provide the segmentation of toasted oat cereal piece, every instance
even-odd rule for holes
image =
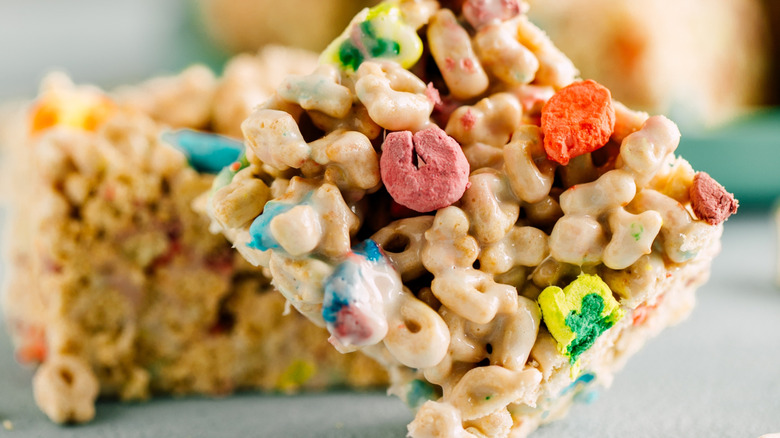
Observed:
[[[51,420],[58,423],[74,422],[75,423],[89,421],[94,417],[95,411],[94,402],[97,397],[99,387],[97,379],[88,365],[78,358],[70,356],[60,356],[51,358],[38,369],[35,375],[33,384],[36,403]]]

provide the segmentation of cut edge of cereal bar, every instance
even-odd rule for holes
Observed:
[[[307,71],[317,59],[305,52],[273,47],[256,56],[242,55],[228,64],[224,76],[218,79],[204,67],[193,67],[176,76],[160,78],[107,95],[94,87],[74,86],[64,74],[51,74],[44,82],[39,98],[10,113],[2,163],[7,211],[4,237],[6,262],[1,308],[20,363],[37,366],[32,387],[37,404],[54,422],[86,422],[94,417],[97,396],[139,401],[155,394],[200,394],[223,395],[239,389],[291,392],[346,386],[365,388],[382,386],[388,381],[384,370],[364,355],[341,356],[326,344],[327,333],[296,314],[286,315],[284,297],[272,291],[268,278],[241,259],[222,236],[210,234],[207,221],[191,210],[192,201],[212,184],[213,175],[196,171],[181,152],[160,139],[163,132],[182,128],[215,129],[233,135],[252,105],[269,93],[280,75]]]
[[[311,75],[288,77],[267,101],[241,124],[246,146],[243,165],[224,173],[198,205],[250,263],[269,271],[273,284],[297,310],[331,333],[330,342],[339,352],[364,351],[390,370],[392,392],[418,411],[409,427],[410,437],[521,437],[563,412],[576,394],[595,383],[608,384],[623,362],[651,336],[689,314],[695,289],[707,280],[711,261],[719,250],[723,221],[737,210],[737,202],[722,186],[674,154],[681,136],[677,126],[667,118],[633,111],[613,99],[608,89],[591,80],[581,80],[575,67],[525,15],[526,4],[511,0],[444,2],[428,0],[395,0],[362,11],[320,57],[320,64]]]

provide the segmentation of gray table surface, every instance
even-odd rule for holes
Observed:
[[[664,332],[632,358],[609,390],[603,391],[597,401],[589,405],[575,405],[567,419],[541,428],[534,437],[755,437],[780,430],[780,292],[773,284],[776,250],[774,229],[767,213],[743,213],[726,223],[723,253],[715,260],[712,278],[698,293],[698,304],[689,320]],[[355,393],[344,391],[288,396],[246,393],[219,399],[196,397],[178,399],[164,398],[142,403],[126,404],[110,401],[98,402],[96,420],[86,426],[54,426],[34,405],[31,390],[31,371],[15,364],[7,335],[0,332],[0,420],[10,420],[14,427],[10,432],[0,427],[0,437],[208,437],[225,436],[248,437],[360,437],[364,438],[403,437],[412,415],[400,401],[380,393]]]

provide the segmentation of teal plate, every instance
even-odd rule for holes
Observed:
[[[691,132],[684,130],[680,146],[676,152],[687,159],[697,171],[705,171],[722,184],[739,199],[741,205],[755,207],[767,206],[780,197],[780,129],[780,108],[757,112],[714,130]]]

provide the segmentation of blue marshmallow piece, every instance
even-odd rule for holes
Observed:
[[[174,131],[166,131],[161,134],[160,139],[183,153],[192,167],[198,172],[216,174],[225,167],[238,160],[244,149],[244,145],[241,141],[225,136],[188,129],[182,129]]]

